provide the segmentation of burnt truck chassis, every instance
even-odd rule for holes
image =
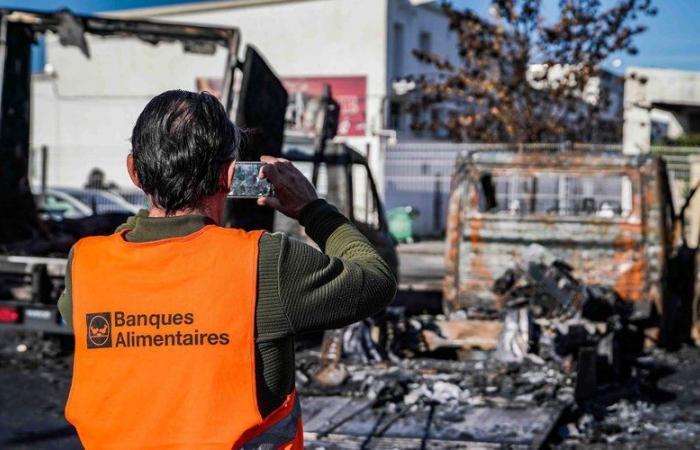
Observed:
[[[217,28],[191,25],[160,23],[144,20],[122,20],[74,14],[67,10],[49,12],[9,9],[0,9],[0,69],[3,77],[2,81],[0,109],[0,208],[13,213],[0,217],[0,249],[7,253],[28,248],[27,241],[39,239],[47,240],[46,231],[38,220],[36,208],[28,182],[30,131],[30,92],[31,86],[30,49],[37,36],[51,32],[57,35],[62,45],[78,47],[89,58],[90,52],[85,35],[131,37],[155,45],[161,42],[182,42],[184,52],[213,54],[218,46],[225,48],[228,52],[223,74],[222,101],[230,114],[232,106],[232,88],[234,80],[234,70],[240,65],[237,57],[240,39],[240,32],[234,28]]]
[[[479,315],[478,311],[503,309],[503,301],[492,289],[497,279],[522,257],[526,248],[534,243],[551,250],[555,257],[571,265],[586,283],[609,286],[633,305],[635,318],[646,321],[650,328],[659,327],[660,335],[653,332],[653,338],[672,348],[688,340],[692,314],[690,310],[697,293],[697,250],[686,244],[683,215],[696,190],[692,189],[678,215],[674,211],[665,163],[660,158],[647,155],[624,155],[617,152],[524,152],[514,151],[466,152],[458,158],[448,206],[446,268],[443,290],[444,303],[447,313],[465,309]],[[625,176],[630,184],[631,196],[628,214],[604,217],[595,214],[563,215],[532,210],[524,213],[493,212],[486,197],[496,197],[483,182],[498,177],[530,176],[533,191],[527,201],[535,206],[538,175],[558,174],[575,176]],[[684,330],[678,333],[679,323]]]
[[[161,23],[145,20],[124,20],[75,14],[67,10],[52,12],[11,9],[0,9],[0,69],[3,73],[0,109],[0,210],[12,212],[0,216],[0,270],[0,330],[25,330],[64,334],[69,334],[55,305],[63,289],[66,269],[66,255],[75,237],[54,235],[38,218],[38,213],[28,181],[30,128],[30,90],[31,86],[30,49],[37,36],[51,32],[57,35],[62,45],[78,47],[87,58],[91,55],[85,35],[135,38],[153,45],[163,42],[181,42],[186,53],[214,54],[217,47],[223,47],[228,52],[223,73],[222,101],[228,113],[232,111],[235,69],[241,66],[238,57],[240,34],[236,28],[198,26],[189,24]],[[88,223],[76,223],[74,227],[82,233],[95,225],[99,225],[102,221],[98,218]]]
[[[0,9],[0,33],[5,45],[0,47],[4,70],[0,124],[0,207],[14,213],[0,216],[0,300],[13,299],[0,302],[0,329],[28,329],[61,333],[67,333],[54,307],[62,291],[66,265],[65,259],[44,257],[64,257],[77,239],[92,234],[109,234],[124,218],[100,216],[81,219],[66,219],[57,227],[48,227],[37,219],[37,211],[27,179],[29,157],[30,95],[29,50],[36,35],[51,32],[57,34],[62,45],[76,46],[89,58],[90,52],[85,34],[135,38],[154,45],[163,42],[182,42],[184,52],[212,54],[221,46],[227,51],[223,78],[222,101],[230,117],[233,109],[233,86],[237,68],[243,74],[235,119],[241,126],[255,131],[241,159],[258,160],[253,148],[265,148],[268,154],[281,155],[284,137],[284,116],[287,104],[287,94],[278,78],[257,51],[248,44],[243,61],[238,56],[240,33],[236,28],[218,28],[172,23],[159,23],[146,20],[122,20],[73,14],[67,10],[49,13],[20,10]],[[395,272],[398,264],[394,244],[390,237],[384,211],[365,158],[348,147],[342,147],[345,158],[335,161],[331,150],[306,159],[291,154],[288,159],[312,162],[316,168],[322,163],[346,165],[347,191],[340,206],[370,240],[377,245]],[[366,170],[379,217],[379,227],[365,226],[353,217],[351,164],[361,165]],[[276,219],[272,209],[260,207],[244,200],[227,204],[225,224],[246,229],[260,228],[272,229]],[[266,98],[255,102],[256,96],[246,94],[263,90]],[[328,138],[325,125],[322,143]],[[300,139],[290,139],[292,147]],[[308,136],[301,141],[311,141]]]
[[[0,256],[0,284],[2,291],[1,296],[11,295],[14,300],[0,300],[1,314],[5,316],[0,324],[0,330],[13,331],[36,331],[65,335],[73,333],[66,326],[56,307],[57,300],[64,288],[64,280],[67,262],[65,258],[22,256]]]

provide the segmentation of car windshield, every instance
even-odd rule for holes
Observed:
[[[61,189],[59,190],[75,198],[87,206],[97,214],[114,213],[133,213],[135,208],[124,200],[111,193],[94,190],[68,189]]]

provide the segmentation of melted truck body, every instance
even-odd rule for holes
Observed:
[[[555,152],[477,151],[462,154],[458,159],[452,183],[448,213],[446,272],[444,291],[446,309],[500,309],[497,297],[491,291],[494,281],[523,256],[524,250],[532,244],[540,244],[557,258],[569,264],[585,283],[611,285],[625,299],[633,301],[638,314],[648,317],[654,304],[659,312],[663,303],[667,262],[673,246],[673,208],[664,162],[655,157],[643,155],[625,155],[615,152]]]

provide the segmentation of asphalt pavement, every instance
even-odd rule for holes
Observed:
[[[57,341],[50,339],[44,339],[37,335],[18,335],[14,333],[0,333],[0,449],[47,449],[78,449],[82,448],[73,427],[65,420],[63,411],[70,385],[72,358],[69,354],[62,353]]]
[[[445,271],[445,244],[443,239],[439,241],[425,241],[400,244],[397,249],[400,262],[400,280],[401,288],[435,288],[441,291],[442,281]]]

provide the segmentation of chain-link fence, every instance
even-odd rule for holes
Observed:
[[[652,154],[662,157],[666,162],[669,173],[674,180],[686,182],[690,182],[690,159],[694,156],[700,155],[700,147],[687,147],[665,146],[651,146],[650,150]]]
[[[496,151],[501,150],[538,151],[604,151],[621,152],[623,147],[619,144],[574,144],[570,142],[546,144],[482,144],[470,143],[460,144],[425,142],[423,143],[401,143],[387,147],[385,166],[385,203],[387,209],[406,206],[412,207],[416,214],[413,221],[413,234],[419,236],[438,236],[444,233],[449,191],[456,158],[463,151]]]
[[[400,144],[389,147],[386,154],[385,169],[385,202],[387,210],[397,207],[410,206],[414,209],[413,233],[420,236],[439,235],[445,230],[445,221],[450,182],[454,168],[456,156],[465,148],[460,144],[430,144]]]

